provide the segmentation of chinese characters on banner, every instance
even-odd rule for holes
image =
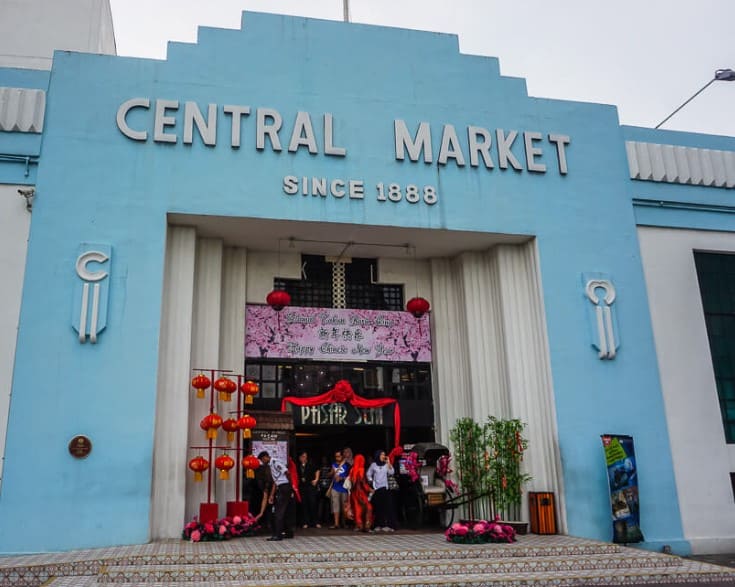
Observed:
[[[612,513],[613,533],[613,543],[631,543],[642,542],[644,538],[640,526],[638,481],[633,440],[632,436],[618,435],[601,435],[606,460]]]
[[[429,314],[418,319],[406,312],[302,307],[286,307],[277,318],[275,310],[267,305],[247,305],[245,349],[247,358],[297,358],[336,361],[376,360],[389,362],[431,362],[431,344]]]

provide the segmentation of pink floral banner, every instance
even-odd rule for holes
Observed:
[[[338,361],[373,360],[391,362],[431,362],[431,343],[429,314],[418,319],[408,312],[297,307],[288,307],[278,313],[268,305],[246,305],[246,325],[245,352],[247,358],[299,358]]]

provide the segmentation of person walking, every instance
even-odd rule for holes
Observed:
[[[333,517],[333,524],[329,529],[335,529],[340,527],[340,521],[346,504],[348,499],[348,492],[344,485],[344,481],[347,477],[349,472],[349,465],[343,459],[342,451],[335,451],[335,460],[332,466],[331,505]]]
[[[298,480],[298,487],[301,498],[301,522],[304,529],[311,527],[321,528],[321,526],[317,517],[317,508],[318,486],[320,474],[319,469],[309,460],[307,451],[301,451],[298,456],[297,472]]]
[[[261,451],[258,455],[259,460],[265,465],[269,465],[273,482],[268,502],[274,506],[274,514],[273,533],[271,537],[266,540],[270,541],[279,541],[285,538],[293,538],[293,532],[286,530],[285,525],[286,515],[293,491],[289,477],[287,465],[271,457],[267,451]]]
[[[374,461],[370,466],[366,475],[368,481],[375,491],[372,501],[375,514],[375,531],[382,530],[388,532],[393,532],[396,526],[394,506],[393,501],[392,494],[388,487],[388,475],[394,475],[394,470],[384,450],[380,450],[375,453]]]
[[[260,528],[270,527],[272,532],[272,526],[273,522],[269,505],[269,501],[272,490],[273,480],[269,466],[263,462],[261,458],[261,464],[255,472],[255,478],[252,487],[252,491],[250,505],[253,511],[257,512],[254,517]]]

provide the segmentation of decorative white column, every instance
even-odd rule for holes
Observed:
[[[242,374],[244,367],[245,314],[247,275],[247,250],[243,248],[225,247],[222,265],[222,292],[221,299],[219,359],[220,368],[231,370],[234,374]],[[237,466],[230,472],[230,481],[216,481],[216,494],[221,516],[226,512],[226,501],[235,501],[237,494],[234,477]],[[220,402],[218,413],[225,419],[236,416],[229,412],[236,411],[239,391],[233,394],[231,402]],[[232,445],[234,447],[243,440],[239,431]],[[236,461],[238,453],[232,451],[231,455]],[[221,438],[225,439],[225,431],[220,431]]]
[[[223,244],[219,239],[197,238],[196,262],[194,274],[194,297],[192,317],[191,348],[191,362],[186,374],[188,378],[192,375],[191,368],[220,368],[219,357]],[[209,395],[206,400],[198,399],[191,391],[187,381],[187,388],[180,391],[189,395],[189,445],[203,446],[207,444],[205,434],[199,426],[201,419],[210,412]],[[194,515],[198,515],[199,504],[207,499],[207,482],[194,483],[192,476],[185,470],[180,473],[186,475],[186,519],[190,520]],[[214,467],[214,460],[219,453],[214,450],[210,464],[213,480],[219,474]],[[220,514],[225,514],[220,507]],[[206,450],[200,454],[206,455]],[[223,434],[220,428],[219,435]]]
[[[160,334],[154,443],[151,515],[151,539],[174,538],[179,537],[185,518],[185,481],[187,477],[187,454],[188,432],[183,423],[188,421],[189,405],[189,360],[191,349],[191,337],[196,236],[195,228],[169,226],[167,235]]]
[[[0,485],[2,481],[2,472],[4,460],[6,436],[11,398],[11,391],[22,294],[31,216],[22,198],[19,197],[18,190],[28,186],[8,185],[0,185],[0,273],[3,277],[3,286],[0,290]]]
[[[527,424],[526,433],[529,440],[529,448],[524,461],[525,469],[533,478],[528,488],[543,491],[554,491],[559,508],[559,528],[562,533],[566,531],[565,508],[554,398],[545,317],[535,240],[523,245],[501,245],[494,249],[499,270],[503,325],[506,347],[507,370],[509,385],[511,417],[518,418]],[[527,515],[527,502],[524,498],[523,513]]]
[[[471,409],[469,413],[477,422],[484,423],[490,415],[500,418],[509,417],[508,387],[500,304],[500,297],[496,263],[491,253],[463,253],[457,261],[462,279],[466,320],[467,343],[470,371],[470,393]]]
[[[434,300],[432,307],[433,373],[433,388],[436,434],[437,441],[445,444],[449,444],[449,434],[457,419],[471,415],[469,368],[467,344],[466,319],[460,280],[450,261],[446,259],[431,259],[432,294],[430,299]]]

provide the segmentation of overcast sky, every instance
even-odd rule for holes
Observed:
[[[349,0],[351,21],[355,22],[458,34],[461,52],[499,57],[501,74],[526,78],[530,96],[598,102],[617,105],[622,124],[653,127],[712,78],[716,69],[735,68],[735,0],[618,0],[604,3],[597,0],[454,0]],[[343,18],[343,0],[111,0],[118,54],[164,59],[168,40],[195,42],[198,25],[239,28],[241,11],[248,10],[339,20]],[[715,82],[661,128],[735,136],[735,82]]]

